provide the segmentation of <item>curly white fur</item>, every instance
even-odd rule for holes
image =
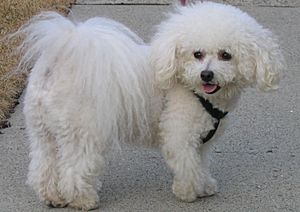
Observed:
[[[243,88],[256,84],[259,89],[264,90],[276,89],[278,82],[278,74],[283,67],[283,57],[275,39],[269,30],[265,29],[247,14],[232,6],[208,2],[182,7],[178,7],[176,13],[170,14],[169,18],[159,26],[158,31],[151,44],[151,62],[156,71],[156,80],[159,87],[166,90],[166,107],[162,114],[160,123],[162,151],[170,167],[175,175],[173,190],[176,196],[183,200],[193,201],[199,196],[210,195],[216,193],[216,181],[209,175],[208,160],[205,156],[207,147],[211,141],[203,146],[199,141],[199,137],[205,137],[208,131],[212,129],[215,121],[202,107],[191,91],[195,91],[206,98],[216,107],[224,111],[229,111],[233,109]],[[211,71],[215,74],[212,83],[222,87],[219,91],[213,94],[208,94],[203,91],[202,86],[201,72],[207,70]],[[228,52],[232,55],[232,59],[228,61],[221,60],[218,55],[219,50]],[[196,51],[201,51],[206,55],[200,60],[193,56]]]
[[[208,114],[192,92],[197,92],[221,110],[228,111],[233,109],[243,88],[254,85],[263,90],[275,89],[278,83],[278,74],[283,67],[283,58],[274,36],[245,13],[234,7],[215,3],[205,2],[183,7],[179,7],[158,27],[158,31],[150,45],[150,49],[137,36],[124,26],[111,20],[100,18],[94,18],[82,23],[75,23],[53,12],[46,12],[39,15],[21,29],[19,33],[25,33],[26,37],[21,48],[24,53],[19,69],[32,67],[25,99],[25,113],[27,129],[31,143],[31,162],[29,167],[28,182],[46,204],[61,207],[66,205],[87,210],[99,206],[95,183],[96,177],[101,173],[105,154],[113,143],[133,141],[154,144],[160,147],[168,164],[174,173],[173,193],[179,198],[186,201],[193,201],[198,197],[213,195],[217,190],[216,182],[211,176],[209,170],[208,150],[212,141],[202,145],[201,139],[213,128],[216,120]],[[213,71],[214,77],[210,82],[219,86],[220,90],[213,94],[207,94],[203,89],[203,81],[200,76],[204,70]],[[232,59],[225,61],[220,59],[220,51],[225,51],[232,55]],[[194,57],[195,51],[203,51],[206,55],[200,60]],[[219,129],[217,135],[223,130]]]
[[[151,135],[149,127],[151,123],[149,119],[150,109],[149,99],[153,93],[152,77],[147,58],[147,48],[138,37],[121,24],[102,18],[94,18],[82,23],[76,24],[53,12],[45,12],[34,18],[21,32],[28,34],[21,48],[25,51],[20,67],[27,67],[33,63],[25,98],[24,112],[26,119],[27,130],[31,141],[31,160],[28,177],[28,181],[44,201],[55,206],[63,206],[67,204],[74,207],[90,209],[96,206],[98,199],[95,187],[95,180],[99,173],[104,162],[103,155],[107,149],[113,142],[117,143],[124,140],[150,139]]]

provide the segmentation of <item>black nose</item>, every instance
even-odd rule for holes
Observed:
[[[214,76],[214,73],[212,71],[206,70],[204,71],[202,71],[201,74],[201,79],[206,82],[208,82],[212,80]]]

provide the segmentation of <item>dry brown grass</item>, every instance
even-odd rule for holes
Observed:
[[[5,36],[10,33],[14,32],[23,24],[27,21],[34,15],[38,13],[43,10],[55,10],[60,12],[67,13],[67,8],[76,0],[0,0],[0,40]],[[25,80],[25,76],[21,74],[10,74],[11,72],[16,66],[18,62],[18,57],[11,54],[18,44],[18,40],[5,40],[0,43],[0,127],[3,122],[8,116],[12,109],[15,105],[19,96],[24,88]]]

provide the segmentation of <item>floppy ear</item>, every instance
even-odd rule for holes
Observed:
[[[164,34],[165,35],[158,33],[154,39],[151,44],[150,58],[151,64],[154,69],[155,73],[155,77],[156,83],[160,88],[164,89],[168,89],[172,87],[176,82],[176,76],[178,69],[178,62],[176,58],[176,54],[177,48],[176,39],[173,35],[173,38],[168,36]]]
[[[241,43],[239,51],[242,59],[239,62],[239,69],[243,74],[248,83],[252,84],[256,84],[260,90],[265,91],[272,90],[278,88],[279,80],[279,74],[283,69],[284,64],[284,60],[283,55],[275,38],[270,31],[262,28],[261,27],[259,32],[256,32],[254,36],[250,34],[247,37],[248,40]]]
[[[283,69],[284,59],[283,54],[280,49],[276,39],[274,37],[271,32],[266,30],[265,35],[259,38],[258,45],[255,45],[256,73],[256,79],[257,85],[260,90],[266,91],[278,88],[279,80],[279,74]]]

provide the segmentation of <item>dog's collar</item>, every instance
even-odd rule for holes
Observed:
[[[211,139],[214,135],[217,130],[221,119],[222,119],[226,116],[228,112],[224,112],[217,108],[213,108],[215,107],[209,101],[205,99],[194,91],[194,94],[198,99],[207,112],[214,118],[218,120],[217,121],[214,125],[214,129],[209,131],[206,137],[205,138],[201,138],[202,142],[205,143]]]

